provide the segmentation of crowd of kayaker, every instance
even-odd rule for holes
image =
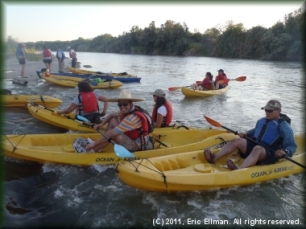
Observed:
[[[78,83],[79,94],[73,100],[70,106],[63,110],[56,112],[59,114],[67,114],[75,110],[91,122],[96,124],[94,128],[97,131],[107,124],[105,136],[89,144],[85,147],[87,151],[93,150],[97,153],[104,148],[112,140],[133,152],[141,150],[152,149],[154,144],[149,134],[156,128],[161,128],[168,127],[172,121],[173,111],[171,103],[166,98],[166,93],[161,89],[154,90],[153,97],[155,104],[151,115],[141,107],[133,104],[136,102],[143,101],[143,99],[134,97],[128,91],[123,90],[118,97],[109,99],[104,96],[94,93],[89,83],[84,81]],[[246,160],[238,167],[231,159],[227,160],[227,167],[231,170],[241,169],[260,164],[267,164],[274,163],[279,159],[285,156],[291,157],[295,153],[297,146],[294,138],[294,134],[289,122],[281,113],[281,103],[277,100],[270,100],[263,108],[266,116],[258,120],[254,128],[242,133],[237,133],[240,138],[236,138],[222,148],[218,153],[214,154],[208,149],[205,149],[203,153],[207,161],[213,164],[220,158],[233,152],[238,149],[240,156]],[[221,89],[227,86],[229,81],[223,69],[219,69],[214,82],[212,73],[207,72],[204,79],[200,83],[195,83],[190,87],[195,90],[214,90]],[[20,44],[16,51],[16,55],[20,64],[22,65],[21,76],[24,77],[25,54],[24,45]],[[50,71],[52,59],[51,52],[45,45],[41,55],[46,66]],[[120,110],[108,115],[101,123],[101,117],[105,116],[108,108],[108,102],[116,102]],[[56,56],[59,62],[59,70],[63,69],[63,61],[65,57],[62,50],[58,48]],[[69,46],[67,49],[72,60],[72,67],[75,67],[77,59],[75,51]],[[104,102],[103,112],[99,112],[98,100]]]

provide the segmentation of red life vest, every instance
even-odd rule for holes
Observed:
[[[85,113],[92,113],[97,111],[98,109],[98,104],[97,99],[94,93],[95,92],[80,92],[79,97],[79,103],[82,103],[80,104],[79,105],[79,112],[80,114],[82,110]],[[81,95],[81,99],[80,97]]]
[[[215,80],[216,81],[222,80],[226,80],[227,78],[226,74],[223,73],[222,75],[218,75]],[[228,84],[223,84],[226,85]]]
[[[166,107],[167,111],[167,113],[166,117],[163,117],[163,119],[162,123],[165,123],[166,127],[167,126],[172,122],[173,112],[172,106],[170,102],[166,101],[167,102],[163,105]],[[156,122],[157,114],[157,109],[155,104],[152,112],[152,121],[155,122]]]
[[[134,140],[143,136],[147,136],[149,133],[150,132],[148,122],[149,121],[145,115],[139,110],[137,106],[136,105],[134,110],[130,112],[126,115],[120,117],[120,123],[127,115],[132,114],[134,114],[141,118],[142,122],[142,128],[131,130],[124,133],[129,137]]]
[[[201,83],[201,86],[206,89],[211,89],[211,83],[209,78],[205,78]]]
[[[51,57],[51,53],[48,49],[44,49],[43,52],[43,57]]]

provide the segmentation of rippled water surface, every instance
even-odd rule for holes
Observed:
[[[4,187],[6,192],[4,197],[5,209],[5,227],[28,227],[63,226],[92,228],[99,227],[153,227],[152,222],[154,218],[170,218],[185,221],[189,218],[200,220],[206,218],[214,220],[228,220],[232,223],[235,218],[245,220],[260,220],[299,220],[299,226],[305,225],[304,215],[305,201],[305,174],[300,174],[259,184],[213,191],[164,193],[141,191],[123,184],[117,176],[114,165],[106,166],[94,165],[87,167],[51,164],[41,164],[5,158],[6,171]],[[304,93],[305,89],[301,64],[286,62],[269,62],[249,60],[196,57],[174,57],[88,53],[78,53],[78,61],[83,65],[92,65],[91,70],[106,72],[128,72],[142,78],[140,83],[130,83],[117,90],[96,90],[107,97],[117,97],[122,89],[130,90],[132,95],[145,97],[145,101],[137,103],[151,112],[153,104],[152,93],[157,87],[167,91],[167,99],[172,102],[174,109],[174,119],[196,127],[211,127],[203,118],[203,113],[237,132],[251,129],[257,120],[265,114],[260,108],[270,99],[279,99],[283,106],[282,111],[291,118],[294,133],[304,133],[303,125],[305,100]],[[169,92],[167,87],[178,86],[187,86],[204,77],[206,71],[210,71],[215,77],[219,68],[223,68],[230,79],[245,75],[248,79],[244,82],[230,81],[230,89],[226,94],[207,98],[185,98],[180,91]],[[23,108],[8,108],[6,112],[4,126],[6,134],[63,133],[66,131],[35,119]],[[52,85],[44,82],[30,84],[26,87],[6,82],[5,86],[14,93],[25,94],[41,94],[54,96],[63,100],[62,108],[69,106],[78,89],[69,89]],[[108,113],[117,110],[115,103],[111,103]]]

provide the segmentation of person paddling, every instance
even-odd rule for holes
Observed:
[[[232,160],[228,159],[226,162],[229,169],[232,170],[241,169],[253,166],[257,164],[269,164],[274,163],[284,155],[291,157],[295,152],[297,148],[297,145],[295,141],[293,131],[289,123],[283,118],[281,118],[281,103],[277,100],[269,100],[265,106],[260,109],[265,109],[265,117],[258,120],[254,128],[251,129],[245,133],[239,133],[240,138],[236,138],[224,146],[218,153],[214,154],[213,155],[209,149],[204,149],[204,156],[209,163],[213,164],[220,158],[231,153],[238,148],[241,157],[245,159],[241,165],[237,166]]]

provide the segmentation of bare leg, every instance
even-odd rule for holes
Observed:
[[[108,122],[106,130],[107,131],[110,129],[112,129],[119,125],[119,123],[120,123],[118,118],[113,118]]]
[[[264,161],[262,160],[266,159],[266,153],[265,149],[261,146],[258,145],[254,147],[250,154],[238,168],[245,168],[253,166],[259,161]]]
[[[247,143],[246,139],[241,138],[237,138],[231,141],[222,148],[219,152],[215,154],[214,159],[213,161],[215,162],[220,158],[231,153],[236,149],[238,149],[241,153],[245,153],[246,151],[246,143]]]
[[[23,64],[21,70],[21,74],[20,74],[23,78],[25,75],[25,64]]]
[[[115,142],[123,146],[128,150],[134,152],[140,150],[140,148],[137,143],[127,136],[128,135],[123,134],[119,134],[121,135],[117,135],[114,139]]]

